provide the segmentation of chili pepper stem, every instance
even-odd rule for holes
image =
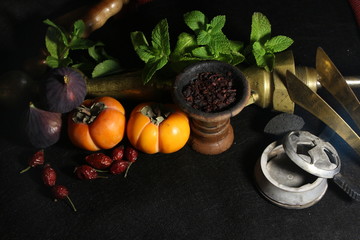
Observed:
[[[68,200],[74,211],[76,212],[77,210],[74,204],[69,196],[66,196],[66,197]]]
[[[96,170],[96,172],[102,173],[106,173],[110,171],[106,170],[94,169]]]
[[[29,165],[28,167],[20,171],[20,175],[21,174],[27,171],[31,168]]]
[[[127,168],[126,169],[125,173],[124,174],[124,178],[126,178],[129,170],[133,162],[130,162]]]

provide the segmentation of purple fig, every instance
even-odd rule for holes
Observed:
[[[30,103],[27,113],[25,121],[25,132],[27,136],[29,141],[34,147],[41,148],[45,148],[52,145],[58,141],[60,137],[62,122],[62,118],[61,113],[50,112],[38,108],[33,105],[35,104]]]
[[[86,94],[86,83],[83,74],[77,70],[69,67],[59,67],[51,70],[48,75],[44,82],[44,96],[45,106],[46,110],[53,112],[65,113],[70,111],[79,106],[84,101]]]

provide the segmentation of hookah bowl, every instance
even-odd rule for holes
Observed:
[[[196,151],[203,154],[212,155],[219,154],[230,148],[234,139],[233,129],[230,123],[230,118],[240,113],[243,108],[247,106],[250,94],[250,87],[246,78],[238,68],[226,63],[218,61],[202,61],[189,66],[184,71],[177,76],[173,88],[173,99],[180,109],[187,113],[190,118],[191,135],[189,141],[190,146]],[[193,108],[190,104],[186,102],[185,98],[182,92],[185,86],[198,77],[198,73],[211,72],[227,75],[226,74],[230,73],[233,81],[233,86],[236,90],[236,94],[235,101],[225,109],[218,112],[206,112]]]

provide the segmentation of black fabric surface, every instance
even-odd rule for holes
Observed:
[[[202,155],[194,151],[188,146],[173,154],[140,154],[138,161],[132,165],[127,178],[117,176],[89,181],[78,180],[73,173],[74,169],[88,152],[75,148],[64,135],[58,143],[46,149],[46,158],[58,172],[58,182],[69,187],[71,198],[79,211],[73,212],[65,200],[54,202],[47,188],[42,186],[39,167],[20,175],[19,171],[27,166],[27,159],[34,149],[21,144],[13,134],[18,126],[8,121],[2,121],[0,143],[0,239],[53,239],[194,239],[209,240],[238,239],[264,239],[271,240],[292,239],[296,240],[305,239],[360,239],[360,203],[353,201],[331,181],[323,199],[312,207],[300,210],[287,210],[274,205],[261,196],[256,188],[253,176],[255,163],[264,149],[275,138],[264,133],[263,129],[271,118],[277,114],[268,109],[262,109],[256,106],[248,106],[238,115],[231,119],[235,135],[233,146],[226,152],[213,156]],[[185,29],[182,17],[186,11],[200,10],[210,17],[222,14],[226,15],[227,21],[224,31],[230,38],[248,41],[252,13],[256,11],[264,13],[272,23],[272,35],[286,35],[296,40],[291,48],[297,64],[314,67],[316,48],[321,46],[345,76],[360,74],[360,35],[351,7],[346,0],[268,1],[264,0],[180,1],[156,0],[128,14],[110,20],[106,26],[91,35],[92,39],[101,39],[113,55],[119,57],[126,65],[133,66],[140,64],[130,44],[129,32],[139,30],[148,33],[161,18],[168,18],[171,36],[176,36]],[[53,19],[88,2],[84,1],[42,1],[5,0],[0,2],[0,49],[3,71],[21,68],[23,61],[36,55],[43,43],[44,34],[46,29],[42,21],[47,18]],[[314,118],[299,110],[305,121],[305,128],[321,131],[321,125]]]

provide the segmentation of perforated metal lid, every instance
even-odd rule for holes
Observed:
[[[335,148],[329,143],[324,141],[318,137],[306,131],[293,131],[285,136],[283,144],[285,151],[288,156],[293,162],[304,170],[316,176],[324,178],[333,178],[340,170],[341,165],[339,156]]]

